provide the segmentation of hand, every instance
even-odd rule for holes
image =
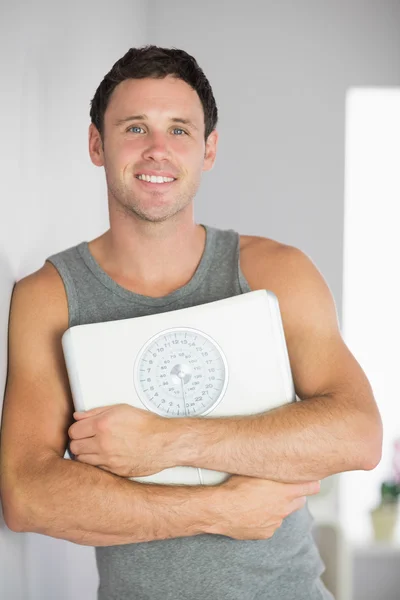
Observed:
[[[120,404],[111,406],[97,408],[83,412],[74,412],[74,418],[78,421],[69,428],[68,433],[71,440],[70,449],[78,461],[101,468],[123,477],[135,477],[150,475],[175,465],[171,455],[172,437],[171,419],[165,418],[146,410],[137,408],[127,404]]]
[[[306,502],[306,496],[317,494],[320,489],[320,482],[316,481],[292,484],[244,476],[233,475],[220,486],[220,513],[217,519],[217,523],[210,528],[207,532],[225,535],[237,539],[269,539],[281,525],[285,517],[304,506]]]

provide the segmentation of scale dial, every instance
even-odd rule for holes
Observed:
[[[179,417],[204,415],[212,411],[223,398],[228,382],[228,368],[226,359],[219,345],[209,336],[201,331],[189,328],[175,328],[162,331],[151,338],[143,347],[137,357],[134,368],[134,381],[136,390],[140,399],[146,408],[165,417]]]

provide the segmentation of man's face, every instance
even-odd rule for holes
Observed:
[[[217,131],[212,132],[205,144],[204,135],[204,113],[198,94],[185,82],[171,76],[161,79],[134,79],[125,80],[115,88],[104,116],[104,147],[101,148],[99,135],[94,125],[90,126],[90,140],[89,144],[92,161],[99,166],[104,165],[109,193],[122,210],[136,215],[145,220],[154,222],[166,220],[181,211],[191,203],[200,184],[202,171],[211,169],[215,159],[217,139]],[[153,175],[173,177],[175,181],[164,183],[153,183],[138,179],[138,175]]]

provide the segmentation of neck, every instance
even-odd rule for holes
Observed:
[[[140,220],[126,219],[119,221],[118,227],[113,227],[112,221],[110,229],[101,236],[89,244],[90,250],[103,269],[113,278],[122,281],[127,285],[139,288],[149,295],[160,292],[167,293],[187,283],[193,275],[200,261],[204,250],[206,233],[204,227],[195,223],[192,219],[183,219],[173,218],[161,223],[153,223]]]

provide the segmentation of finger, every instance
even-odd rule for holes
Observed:
[[[97,432],[95,427],[95,423],[90,419],[79,421],[69,427],[68,432],[70,439],[79,439],[93,437]]]
[[[320,481],[313,481],[311,482],[307,482],[303,484],[301,484],[300,489],[300,494],[301,496],[305,495],[306,496],[318,494],[320,490]]]
[[[104,407],[97,407],[89,410],[83,411],[77,411],[73,413],[73,416],[75,420],[79,420],[98,415],[109,410],[111,408],[108,406]]]
[[[302,497],[294,499],[290,505],[290,514],[304,507],[306,503],[306,496],[302,496]]]
[[[70,446],[71,451],[74,455],[87,454],[98,454],[99,452],[98,443],[95,437],[90,438],[86,438],[79,440],[75,440],[71,441]]]

